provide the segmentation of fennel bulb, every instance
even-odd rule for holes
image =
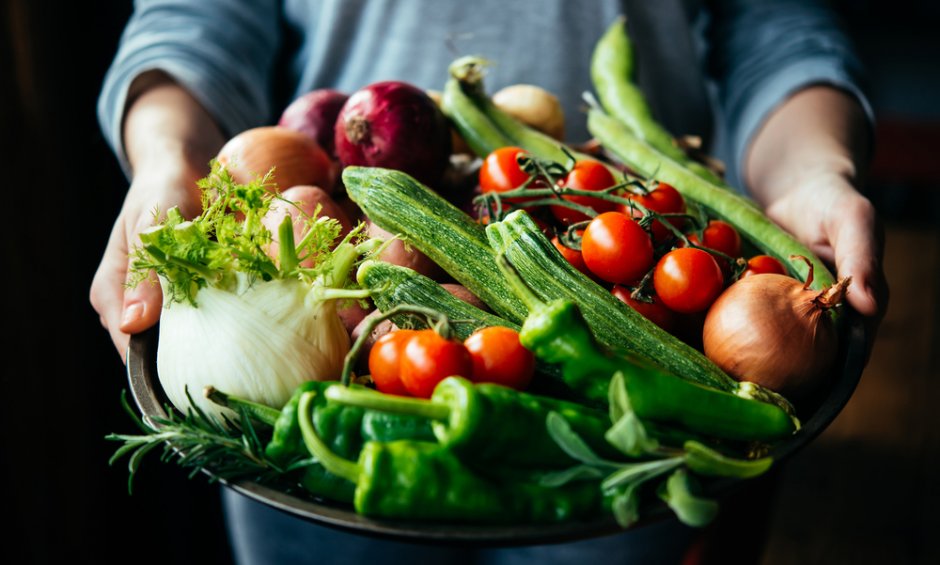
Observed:
[[[199,183],[204,192],[202,215],[187,222],[175,208],[168,211],[165,221],[142,233],[133,268],[142,279],[151,269],[157,272],[164,295],[164,309],[160,317],[157,362],[158,379],[174,406],[185,413],[194,406],[221,420],[232,412],[206,399],[202,393],[207,386],[280,409],[303,380],[338,380],[351,342],[335,308],[337,300],[367,297],[366,291],[355,289],[349,273],[359,260],[372,254],[379,241],[362,239],[361,226],[337,242],[341,227],[335,219],[308,217],[306,234],[298,244],[294,241],[292,219],[288,214],[278,229],[279,255],[275,258],[265,254],[272,237],[261,221],[276,196],[265,189],[265,178],[244,186],[235,183],[225,170],[216,165],[209,177]],[[304,258],[312,258],[312,268],[299,265]]]

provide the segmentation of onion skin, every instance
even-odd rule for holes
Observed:
[[[334,89],[317,89],[300,96],[287,106],[279,119],[278,126],[301,132],[314,139],[321,148],[331,157],[335,159],[335,124],[340,111],[350,96]]]
[[[564,141],[565,133],[565,118],[563,109],[557,97],[548,91],[538,86],[529,84],[515,84],[503,88],[493,94],[492,99],[493,104],[514,118],[560,141]]]
[[[400,239],[394,238],[393,234],[381,228],[370,221],[367,221],[367,236],[387,240],[391,240],[377,258],[378,260],[411,269],[423,275],[436,280],[444,275],[443,269],[415,247],[407,244]]]
[[[246,184],[266,174],[274,167],[272,191],[279,192],[296,185],[316,185],[332,194],[335,176],[333,164],[327,154],[313,139],[302,133],[278,126],[264,126],[244,131],[229,140],[218,153],[217,160],[225,166],[236,182]]]
[[[791,277],[777,274],[759,274],[738,280],[722,293],[708,311],[703,328],[703,344],[705,355],[731,376],[740,381],[750,381],[790,398],[802,397],[814,391],[822,383],[835,362],[838,346],[836,329],[827,311],[842,300],[851,279],[845,278],[826,290],[811,290],[803,283]]]
[[[424,184],[434,186],[440,179],[448,163],[451,150],[451,140],[448,122],[436,104],[424,91],[404,82],[386,81],[369,85],[352,94],[342,108],[336,122],[335,133],[336,154],[343,166],[368,166],[389,168],[405,172]]]

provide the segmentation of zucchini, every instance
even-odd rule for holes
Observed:
[[[483,227],[439,195],[403,172],[389,169],[350,166],[344,169],[342,177],[348,194],[376,225],[399,236],[422,252],[482,300],[500,316],[514,322],[521,322],[528,314],[526,307],[514,294],[496,265],[494,253],[487,241]]]
[[[520,325],[480,309],[455,297],[435,281],[413,270],[381,261],[370,260],[362,263],[357,272],[358,283],[364,288],[369,289],[371,298],[378,309],[384,312],[398,305],[409,304],[427,307],[441,312],[449,318],[456,337],[463,341],[479,328],[494,326],[504,326],[519,332]],[[575,391],[563,381],[560,366],[536,360],[536,373],[543,378],[534,379],[531,390],[587,404],[589,400]],[[393,317],[393,321],[402,328],[407,320],[403,317]]]
[[[479,328],[493,326],[504,326],[518,331],[520,326],[496,315],[489,313],[453,296],[437,282],[413,270],[381,261],[370,260],[362,263],[357,272],[357,280],[362,287],[369,289],[371,297],[376,307],[383,312],[402,304],[411,304],[427,307],[441,312],[449,318],[456,337],[462,341]],[[407,315],[392,320],[399,326],[403,326]]]
[[[526,212],[521,210],[510,213],[503,221],[486,226],[486,233],[493,248],[499,254],[503,254],[519,273],[529,287],[543,300],[567,299],[577,303],[584,317],[598,341],[610,349],[621,351],[639,358],[687,380],[724,391],[738,392],[739,384],[703,355],[675,337],[661,329],[570,265],[545,236]]]
[[[652,176],[675,187],[687,198],[701,205],[713,216],[731,223],[741,234],[764,252],[780,260],[803,280],[807,275],[808,267],[804,262],[791,256],[804,256],[812,262],[814,273],[813,288],[824,288],[834,284],[834,277],[825,264],[806,247],[772,221],[750,200],[741,195],[706,181],[637,138],[625,125],[596,109],[590,109],[588,117],[588,130],[613,156],[641,174]]]

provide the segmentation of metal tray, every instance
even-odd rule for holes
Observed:
[[[557,524],[487,525],[379,520],[358,515],[350,506],[294,496],[250,481],[231,481],[219,480],[222,484],[252,499],[302,519],[355,533],[412,542],[503,546],[557,543],[610,535],[622,530],[611,517],[592,521]],[[804,427],[791,437],[775,445],[771,452],[777,464],[791,456],[822,433],[841,411],[855,390],[865,364],[865,330],[860,317],[852,312],[847,312],[838,364],[830,383],[817,397],[804,400],[798,412]],[[165,407],[168,403],[157,378],[156,364],[157,330],[153,329],[131,338],[127,356],[127,372],[132,395],[143,417],[166,417]],[[742,485],[740,480],[715,480],[705,484],[706,494],[720,499]],[[643,519],[632,528],[639,528],[672,515],[663,503],[643,507]]]

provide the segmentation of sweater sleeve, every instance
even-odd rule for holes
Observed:
[[[105,77],[97,106],[99,124],[107,141],[116,155],[125,173],[131,174],[122,140],[123,122],[129,90],[135,78],[147,71],[158,70],[165,72],[192,94],[214,118],[224,134],[230,136],[245,129],[265,123],[269,118],[271,102],[270,86],[273,66],[279,44],[279,3],[275,0],[138,0],[122,35],[116,55]]]
[[[808,86],[824,84],[839,88],[855,97],[873,124],[873,111],[865,93],[864,70],[849,39],[836,16],[823,2],[810,0],[722,0],[712,3],[712,23],[709,35],[709,71],[718,84],[718,100],[725,125],[724,131],[729,179],[735,186],[743,186],[743,161],[752,140],[769,115],[791,95]]]

